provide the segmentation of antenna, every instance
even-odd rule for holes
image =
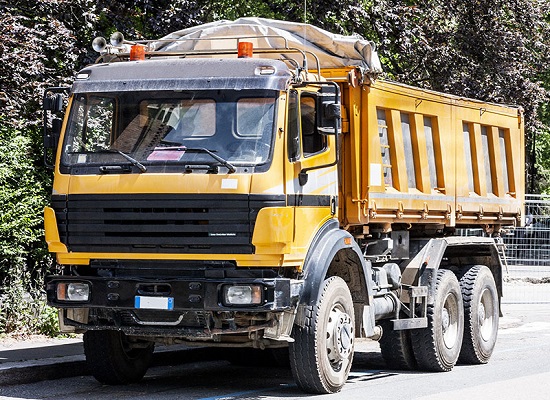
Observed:
[[[307,24],[307,0],[304,0],[303,6],[304,12],[304,16],[303,18],[304,24]],[[307,39],[307,29],[305,25],[304,26],[304,35],[303,33],[304,41],[304,46],[306,45]]]

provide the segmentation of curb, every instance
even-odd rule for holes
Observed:
[[[12,363],[6,363],[0,367],[0,386],[7,385],[14,385],[31,383],[41,381],[71,377],[89,374],[85,362],[84,355],[80,356],[72,356],[50,359],[36,360]]]

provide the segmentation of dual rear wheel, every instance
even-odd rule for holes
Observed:
[[[407,370],[416,369],[431,371],[450,371],[457,362],[468,364],[480,364],[488,362],[496,342],[499,313],[499,301],[495,282],[491,272],[485,265],[473,265],[461,275],[460,280],[449,270],[439,270],[437,273],[433,305],[429,305],[427,312],[428,324],[426,328],[407,331],[393,331],[390,321],[382,321],[383,335],[380,341],[380,345],[383,357],[390,368]]]

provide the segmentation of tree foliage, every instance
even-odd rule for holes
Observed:
[[[414,2],[399,0],[379,0],[372,9],[371,16],[386,69],[391,77],[410,84],[491,102],[520,105],[525,109],[525,119],[529,190],[541,190],[533,168],[536,162],[531,151],[537,136],[549,121],[541,119],[540,108],[549,101],[548,92],[548,67],[550,59],[550,26],[548,22],[550,7],[547,2],[524,0],[499,0],[488,2],[477,0],[426,0]]]
[[[383,0],[251,0],[244,2],[221,0],[0,0],[0,200],[2,204],[0,219],[0,302],[11,305],[12,314],[6,314],[6,307],[0,307],[0,328],[17,331],[19,327],[10,323],[10,316],[22,312],[16,305],[22,293],[33,299],[41,297],[42,277],[51,261],[42,238],[42,208],[47,202],[50,190],[50,172],[45,170],[41,162],[40,106],[44,88],[70,83],[76,71],[93,61],[98,55],[91,50],[91,40],[98,35],[107,37],[114,31],[122,31],[127,38],[157,38],[177,30],[216,20],[255,16],[310,23],[339,34],[358,34],[376,43],[388,78],[414,85],[487,101],[521,105],[525,110],[530,190],[550,191],[550,99],[550,3],[545,0]],[[23,323],[37,329],[38,325],[49,326],[46,322],[30,318],[37,323]],[[36,316],[44,308],[36,307],[29,313]]]

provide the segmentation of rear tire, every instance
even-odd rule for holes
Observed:
[[[451,371],[458,359],[462,343],[464,324],[464,311],[461,290],[456,276],[449,270],[442,269],[437,271],[434,299],[434,303],[427,308],[428,327],[420,329],[415,329],[411,331],[412,344],[416,360],[420,369],[428,371],[441,372]]]
[[[305,323],[303,327],[295,326],[293,336],[295,340],[289,347],[289,354],[292,373],[297,384],[304,392],[318,394],[325,394],[338,392],[346,382],[352,363],[354,350],[355,328],[353,301],[349,290],[344,280],[338,277],[331,277],[324,281],[319,300],[314,306],[307,306]]]
[[[84,349],[87,364],[90,372],[100,383],[112,385],[128,384],[137,382],[141,380],[149,367],[154,349],[154,343],[142,341],[133,341],[122,332],[109,330],[99,330],[95,331],[88,331],[83,335]]]
[[[464,336],[460,355],[459,362],[467,364],[483,364],[488,362],[492,354],[497,338],[499,315],[499,304],[497,288],[492,274],[488,267],[481,265],[474,265],[464,273],[460,280],[464,307],[464,317],[465,321],[464,332]]]
[[[387,364],[388,368],[398,370],[413,370],[417,368],[417,364],[415,358],[412,346],[410,331],[408,330],[393,330],[393,323],[389,320],[383,320],[379,322],[382,329],[382,336],[379,341],[382,356]]]

